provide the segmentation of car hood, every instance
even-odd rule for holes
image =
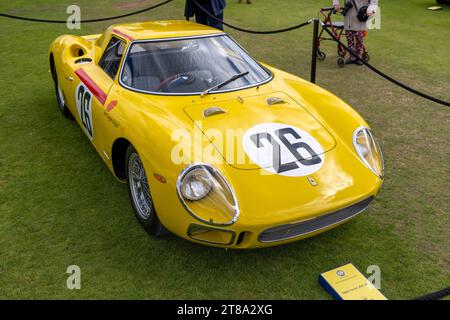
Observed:
[[[277,140],[282,149],[287,149],[278,138],[270,137],[263,131],[267,130],[273,134],[277,128],[295,128],[296,133],[287,131],[284,141],[288,141],[288,149],[295,150],[302,154],[304,159],[308,161],[309,154],[323,154],[333,149],[336,145],[336,141],[328,129],[313,116],[301,105],[284,92],[268,93],[227,100],[217,101],[210,103],[187,106],[183,110],[193,122],[197,130],[201,130],[217,152],[223,157],[226,163],[237,169],[249,170],[273,167],[273,146],[268,147],[267,142],[271,142],[266,139]],[[256,159],[249,146],[252,142],[259,143],[253,147],[267,149],[267,161]],[[306,136],[316,145],[311,152],[296,143]],[[256,141],[253,137],[256,133],[261,141]],[[289,163],[289,159],[281,159],[282,163]],[[288,158],[290,153],[282,151],[283,154],[288,154]]]

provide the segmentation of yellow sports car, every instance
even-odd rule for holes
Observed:
[[[157,236],[170,232],[194,242],[229,248],[255,248],[283,244],[317,234],[343,223],[366,209],[377,194],[382,184],[383,162],[381,151],[367,123],[348,105],[320,87],[292,75],[256,61],[228,35],[216,29],[185,21],[159,21],[115,25],[108,28],[103,34],[84,36],[63,35],[54,41],[49,49],[49,61],[59,109],[66,117],[75,119],[116,178],[127,183],[132,207],[139,222],[148,233]]]

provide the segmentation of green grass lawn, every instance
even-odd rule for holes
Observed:
[[[352,261],[363,273],[369,265],[379,265],[382,272],[382,291],[389,299],[409,299],[450,285],[449,183],[450,171],[450,109],[412,95],[385,81],[365,68],[354,66],[338,69],[335,44],[327,43],[323,48],[329,57],[318,65],[318,83],[354,106],[372,126],[384,151],[386,163],[386,179],[381,193],[375,204],[361,216],[340,227],[316,237],[285,246],[259,250],[239,251],[216,249],[190,243],[173,236],[156,240],[147,235],[134,218],[125,185],[116,182],[76,123],[63,118],[57,109],[52,80],[48,71],[47,49],[52,40],[63,33],[85,34],[100,33],[112,22],[84,24],[81,30],[69,31],[62,25],[16,21],[0,17],[1,35],[0,50],[0,298],[84,298],[263,299],[329,299],[317,281],[318,273]],[[382,30],[372,30],[366,42],[374,65],[413,86],[448,101],[450,96],[450,6],[435,12],[425,10],[436,2],[432,0],[386,0],[382,3]],[[252,55],[262,61],[308,79],[311,47],[311,26],[304,29],[278,35],[251,35],[228,30]],[[250,28],[267,30],[297,24],[316,15],[321,5],[329,5],[332,0],[255,0],[253,5],[240,5],[230,0],[225,16],[229,22]],[[66,6],[75,2],[81,6],[83,19],[120,14],[142,8],[157,1],[94,1],[20,0],[1,3],[0,12],[50,19],[66,19]],[[113,22],[167,19],[183,19],[183,0],[175,0],[172,4],[141,15]],[[66,267],[73,264],[80,266],[82,274],[82,290],[66,289]]]

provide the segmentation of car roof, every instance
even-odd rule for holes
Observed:
[[[138,40],[161,39],[167,38],[186,37],[208,35],[224,33],[222,31],[214,28],[188,21],[180,20],[170,20],[166,21],[156,21],[132,23],[114,25],[109,28],[112,33],[125,38],[130,41]]]

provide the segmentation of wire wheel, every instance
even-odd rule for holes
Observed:
[[[58,107],[60,111],[65,117],[69,119],[73,119],[73,118],[66,104],[65,96],[63,91],[61,87],[60,86],[58,78],[56,71],[56,69],[52,68],[52,73],[54,81],[56,96]]]
[[[56,80],[57,94],[57,100],[59,109],[63,112],[65,107],[65,100],[64,95],[60,87],[59,82],[60,81]]]
[[[132,199],[139,215],[144,221],[150,219],[153,213],[153,202],[151,197],[146,174],[141,160],[138,154],[135,152],[130,155],[129,159],[128,168],[128,174]]]

